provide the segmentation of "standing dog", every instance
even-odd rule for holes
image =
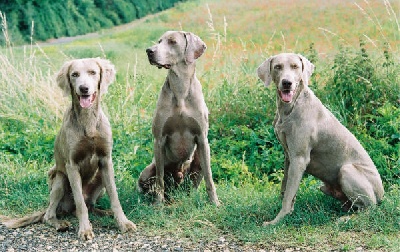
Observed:
[[[204,99],[201,85],[195,75],[195,60],[201,56],[207,47],[200,38],[192,33],[172,31],[168,31],[159,39],[158,43],[146,50],[150,64],[169,70],[166,80],[162,88],[153,120],[152,130],[154,137],[154,161],[144,169],[140,175],[138,182],[138,186],[141,191],[155,193],[157,203],[164,202],[165,180],[165,174],[172,175],[175,184],[181,183],[186,175],[190,177],[194,188],[198,187],[204,175],[207,192],[212,203],[219,205],[210,165],[210,151],[207,137],[208,131],[208,111]]]
[[[88,217],[88,210],[102,211],[94,208],[94,204],[103,193],[105,188],[110,198],[112,210],[118,225],[122,232],[134,230],[135,226],[124,214],[118,198],[114,177],[113,163],[111,158],[112,146],[112,137],[110,124],[103,112],[100,105],[101,95],[106,92],[108,87],[115,79],[115,70],[113,65],[107,60],[96,58],[85,58],[66,62],[58,73],[57,82],[66,95],[72,95],[72,105],[67,111],[64,117],[61,129],[56,138],[54,152],[56,164],[49,172],[50,201],[47,210],[20,219],[10,220],[4,223],[7,227],[14,228],[25,226],[37,222],[42,221],[55,227],[57,231],[67,230],[70,224],[66,221],[57,219],[57,214],[63,214],[75,212],[79,220],[79,229],[78,234],[81,239],[86,240],[93,239],[94,235]]]
[[[365,150],[354,136],[326,108],[308,87],[308,82],[315,66],[299,54],[283,53],[269,58],[257,68],[258,76],[267,86],[273,81],[277,87],[277,111],[274,121],[275,132],[285,151],[285,161],[284,176],[281,189],[283,197],[282,208],[274,220],[263,224],[267,225],[276,223],[292,211],[297,191],[304,172],[311,174],[324,182],[321,191],[341,201],[344,209],[348,210],[350,207],[363,208],[377,203],[382,199],[384,192],[380,176],[373,162]]]

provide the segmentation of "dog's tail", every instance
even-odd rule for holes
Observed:
[[[45,215],[45,211],[40,211],[42,212],[37,212],[27,216],[21,218],[9,219],[5,217],[3,217],[1,218],[2,222],[2,224],[6,226],[8,228],[18,228],[27,226],[31,224],[43,221],[44,215]]]

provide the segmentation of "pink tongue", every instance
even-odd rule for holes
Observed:
[[[292,99],[294,94],[294,91],[286,92],[280,91],[281,97],[281,99],[285,102],[291,102]]]
[[[87,97],[80,96],[80,104],[82,108],[86,108],[90,107],[92,103],[91,100],[92,96],[85,96]]]

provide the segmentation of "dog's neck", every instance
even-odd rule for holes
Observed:
[[[91,137],[96,135],[98,128],[100,117],[101,110],[100,103],[100,95],[97,96],[91,107],[87,108],[82,108],[80,104],[79,100],[76,94],[73,94],[72,105],[72,111],[74,118],[79,129],[83,131],[85,135]],[[99,94],[100,89],[97,93]]]
[[[193,82],[194,78],[196,78],[195,73],[195,63],[189,65],[182,63],[177,65],[176,65],[171,68],[168,73],[167,80],[169,87],[177,101],[177,106],[180,107],[184,105],[185,99],[189,96],[190,92],[191,85]]]

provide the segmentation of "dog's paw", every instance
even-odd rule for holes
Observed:
[[[278,220],[274,219],[275,220],[263,222],[263,226],[262,224],[263,227],[271,226],[277,224]]]
[[[164,194],[157,194],[153,203],[153,205],[163,205],[165,203],[165,199],[163,195]]]
[[[59,220],[56,218],[46,218],[46,215],[45,218],[43,221],[45,223],[53,227],[55,227],[56,231],[61,232],[67,231],[69,229],[70,225],[71,224],[67,221],[63,220]]]
[[[104,210],[97,208],[92,207],[94,208],[90,209],[91,212],[99,216],[113,216],[113,212],[110,210]]]
[[[218,199],[211,202],[211,203],[215,205],[217,207],[219,207],[223,205]]]
[[[78,234],[81,240],[87,241],[88,240],[92,240],[94,238],[94,234],[91,228],[90,229],[84,230],[79,230],[79,233]]]
[[[132,222],[128,220],[124,221],[124,222],[119,224],[119,227],[122,233],[134,231],[137,229],[135,224]]]
[[[58,221],[56,225],[55,223],[56,231],[60,232],[64,232],[68,230],[70,225],[71,224],[67,221]]]
[[[263,222],[262,226],[265,227],[272,225],[273,225],[272,221],[265,221],[267,222]]]

